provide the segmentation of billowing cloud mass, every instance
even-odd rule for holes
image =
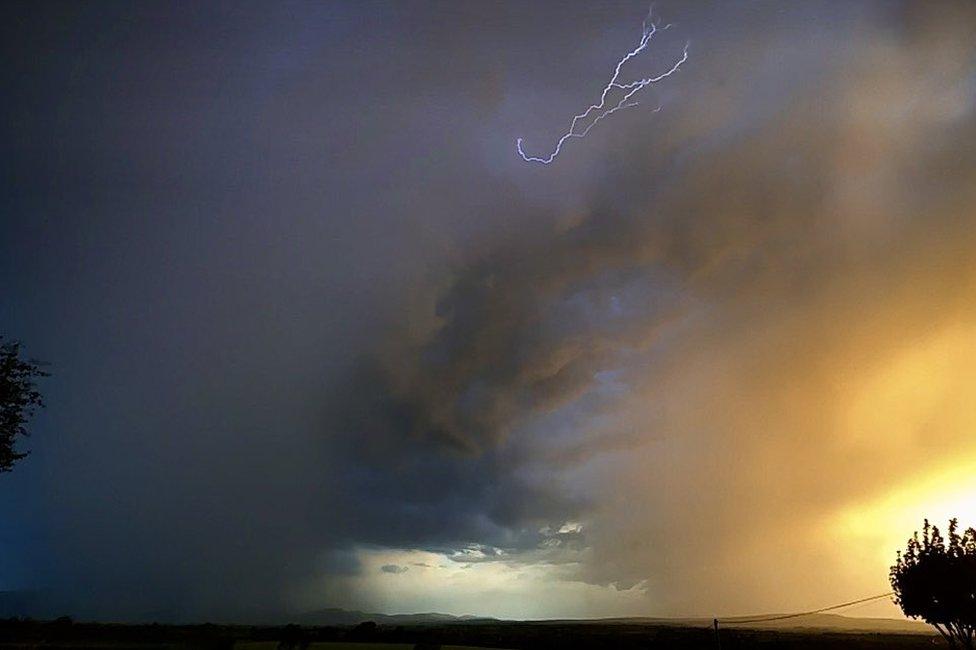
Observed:
[[[200,31],[179,47],[154,44],[126,63],[100,44],[84,46],[79,82],[44,68],[48,97],[66,93],[84,112],[23,117],[28,132],[54,124],[72,139],[19,142],[20,170],[7,187],[21,218],[5,226],[3,273],[16,287],[0,304],[28,343],[57,368],[32,459],[0,502],[25,532],[0,540],[20,560],[0,576],[0,587],[35,589],[87,616],[255,619],[331,606],[399,612],[432,610],[516,617],[712,614],[801,609],[883,592],[895,548],[925,516],[972,518],[976,374],[976,8],[970,3],[764,3],[659,6],[674,27],[659,47],[691,45],[689,61],[661,93],[662,112],[623,112],[551,167],[527,167],[509,151],[514,130],[548,128],[591,84],[644,13],[638,3],[570,11],[560,5],[418,5],[367,12],[349,5],[257,17],[268,9],[181,17]],[[150,71],[146,99],[101,92]],[[153,20],[148,14],[118,28],[117,39],[131,49]],[[99,16],[62,14],[62,24],[122,19],[130,7]],[[202,43],[220,26],[231,25],[214,46]],[[101,170],[75,167],[95,157]]]

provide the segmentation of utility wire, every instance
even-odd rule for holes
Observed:
[[[893,596],[895,592],[889,592],[814,610],[796,613],[780,615],[749,617],[744,618],[716,619],[721,623],[726,625],[777,621],[803,617],[836,610],[851,606],[874,601]]]

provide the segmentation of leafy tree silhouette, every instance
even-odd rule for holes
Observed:
[[[20,355],[20,343],[15,341],[6,341],[0,335],[0,473],[11,471],[15,463],[26,456],[28,452],[18,453],[15,448],[16,438],[28,436],[26,425],[36,409],[43,406],[43,400],[34,380],[49,375],[40,369],[37,363],[31,360],[22,359]]]
[[[899,550],[896,563],[891,567],[890,580],[897,602],[906,616],[922,619],[936,628],[946,640],[951,648],[973,649],[976,638],[976,529],[968,528],[961,536],[958,531],[958,520],[954,518],[948,523],[948,540],[944,539],[938,528],[925,520],[921,540],[917,530],[909,540],[904,554]]]
[[[295,624],[289,624],[283,628],[280,641],[277,645],[277,650],[305,650],[310,645],[310,640],[304,629],[300,626]]]

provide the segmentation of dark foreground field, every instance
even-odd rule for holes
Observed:
[[[706,627],[620,622],[506,622],[498,621],[390,626],[368,623],[346,627],[251,626],[199,625],[191,626],[73,623],[67,620],[44,622],[17,619],[0,622],[0,648],[98,648],[104,650],[175,648],[188,648],[232,650],[371,650],[416,650],[473,648],[542,649],[556,648],[577,649],[697,648],[710,649],[718,647],[713,631]],[[942,646],[942,640],[929,634],[849,632],[807,630],[759,630],[725,629],[720,632],[721,648],[854,649],[858,648],[929,649]]]

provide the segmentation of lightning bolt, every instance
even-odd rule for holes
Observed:
[[[558,156],[565,142],[574,138],[583,139],[596,124],[618,111],[637,106],[640,102],[630,99],[648,86],[671,76],[687,61],[690,42],[685,44],[682,55],[668,70],[658,75],[640,79],[627,83],[619,83],[621,71],[626,63],[643,52],[657,32],[669,29],[672,25],[668,24],[660,28],[650,12],[643,22],[641,38],[636,48],[626,54],[617,62],[612,76],[602,91],[599,102],[591,105],[583,112],[574,117],[567,132],[560,137],[551,153],[547,157],[530,156],[525,153],[522,146],[523,138],[519,137],[516,141],[516,152],[526,162],[534,162],[548,165]],[[596,115],[584,128],[578,130],[580,123],[585,121],[592,115]],[[619,91],[623,93],[615,103],[609,99],[611,94],[617,95]],[[653,113],[662,110],[660,105]]]

